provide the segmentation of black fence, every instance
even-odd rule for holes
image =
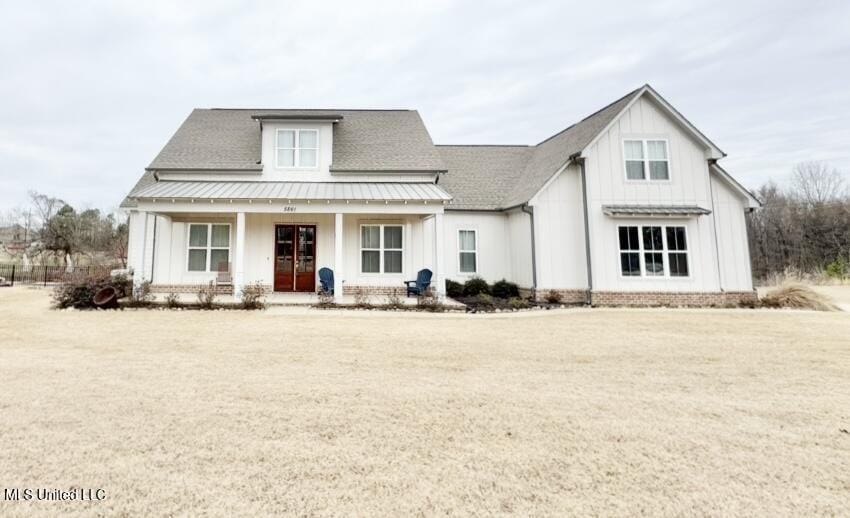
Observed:
[[[121,266],[80,266],[69,269],[65,266],[52,266],[34,265],[26,267],[14,264],[0,264],[0,277],[12,285],[19,284],[41,284],[46,286],[51,283],[57,283],[76,276],[99,275],[108,275],[113,270]]]

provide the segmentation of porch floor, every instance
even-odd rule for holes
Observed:
[[[283,293],[274,292],[265,295],[265,303],[269,305],[317,305],[319,301],[317,293]],[[388,297],[381,295],[371,295],[369,298],[369,303],[375,305],[384,305],[389,302]],[[189,304],[198,302],[196,294],[178,294],[179,302]],[[355,295],[343,295],[341,305],[355,305]],[[417,301],[417,297],[400,297],[401,302],[406,305],[416,305]],[[450,306],[463,307],[462,303],[446,297],[443,302],[445,305]],[[217,298],[221,302],[233,302],[235,297],[228,295],[223,295]],[[154,301],[159,302],[164,302],[166,294],[154,294]]]

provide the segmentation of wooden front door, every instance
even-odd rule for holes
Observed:
[[[275,232],[274,291],[285,292],[315,292],[316,240],[316,225],[276,225]]]

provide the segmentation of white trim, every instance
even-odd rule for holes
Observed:
[[[624,178],[627,183],[644,183],[648,182],[655,183],[670,183],[672,180],[672,163],[669,143],[669,139],[665,137],[635,137],[623,136],[621,140],[621,149],[624,168]],[[644,178],[640,179],[629,178],[627,164],[629,161],[636,162],[639,160],[633,159],[628,159],[626,155],[625,146],[626,142],[641,142],[642,148],[642,160],[644,168]],[[666,158],[664,160],[658,159],[649,159],[648,142],[664,142]],[[663,162],[667,164],[667,179],[651,179],[650,162]]]
[[[306,128],[276,128],[274,138],[274,165],[275,169],[284,170],[306,170],[313,171],[319,169],[320,153],[320,133],[318,129]],[[301,133],[310,132],[315,133],[316,137],[316,143],[315,148],[311,147],[309,148],[301,146]],[[311,166],[305,166],[300,164],[302,150],[311,150],[315,151],[315,164]],[[293,166],[288,166],[280,165],[279,158],[279,152],[282,150],[293,151]],[[279,146],[279,136],[281,132],[293,132],[293,148]]]
[[[692,278],[692,264],[690,252],[691,242],[688,233],[687,225],[683,224],[637,224],[618,224],[616,233],[617,245],[617,269],[620,279],[649,279],[687,280]],[[645,250],[643,242],[643,227],[660,227],[662,235],[662,250]],[[623,275],[621,257],[623,253],[639,253],[639,263],[640,275]],[[683,253],[686,257],[688,275],[670,275],[669,258],[670,253]],[[686,250],[670,250],[667,238],[667,228],[682,228],[685,236]],[[661,253],[662,259],[663,275],[650,275],[646,274],[645,259],[645,253]],[[638,249],[631,248],[624,250],[620,247],[620,229],[636,227],[638,235]]]
[[[478,237],[478,230],[473,228],[457,228],[457,274],[463,276],[473,276],[477,275],[479,270]],[[473,271],[469,272],[462,271],[461,266],[461,258],[460,260],[461,253],[473,253],[475,257],[475,268]],[[474,249],[470,250],[461,249],[461,237],[460,239],[461,232],[472,232],[474,237]]]
[[[186,273],[191,274],[218,273],[218,270],[211,270],[211,252],[214,250],[228,250],[228,272],[230,272],[232,263],[232,243],[233,239],[231,223],[217,222],[186,222]],[[228,247],[212,246],[212,226],[228,226]],[[206,250],[206,261],[205,270],[189,270],[190,250]],[[191,245],[191,226],[207,226],[207,242],[206,246],[195,246]]]
[[[373,276],[387,276],[404,275],[405,271],[405,244],[407,240],[404,223],[390,223],[367,222],[359,224],[358,231],[358,270],[360,275]],[[386,248],[384,241],[384,231],[385,227],[396,227],[400,229],[402,241],[400,248]],[[379,272],[367,272],[363,271],[362,251],[377,251],[379,254]],[[379,227],[379,244],[378,248],[370,247],[364,249],[362,240],[363,232],[363,227]],[[386,251],[395,252],[399,252],[402,254],[401,261],[401,271],[397,272],[385,272],[384,255]]]

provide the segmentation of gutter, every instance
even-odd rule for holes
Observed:
[[[532,274],[532,291],[536,293],[537,285],[536,258],[535,231],[534,218],[534,209],[526,203],[520,206],[520,210],[530,216],[531,242],[531,252]]]
[[[592,306],[592,295],[593,287],[592,266],[590,241],[589,220],[589,213],[587,195],[587,188],[585,159],[580,156],[580,152],[570,156],[570,160],[579,165],[582,185],[582,198],[584,222],[585,245],[587,278],[588,289],[586,296],[586,303]]]

